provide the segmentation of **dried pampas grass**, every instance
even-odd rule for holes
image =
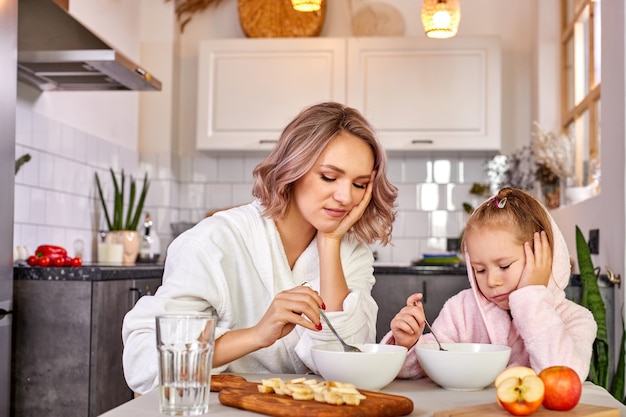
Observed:
[[[184,27],[189,23],[193,15],[204,10],[210,6],[214,5],[216,6],[223,0],[172,0],[175,2],[175,11],[180,24],[180,28],[181,34],[184,30]],[[165,2],[173,1],[171,0],[165,0]]]

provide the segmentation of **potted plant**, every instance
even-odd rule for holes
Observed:
[[[95,174],[96,183],[100,199],[109,231],[105,237],[104,246],[98,255],[99,262],[114,263],[120,262],[110,258],[117,257],[120,250],[119,244],[123,245],[122,265],[135,265],[140,243],[137,228],[149,187],[147,172],[144,176],[142,188],[135,206],[135,201],[137,197],[137,187],[136,180],[130,175],[128,203],[126,212],[124,212],[126,183],[126,177],[122,169],[120,182],[111,168],[110,170],[114,191],[113,208],[109,211],[98,174]]]
[[[588,245],[579,227],[576,225],[576,244],[579,270],[583,289],[580,304],[591,311],[598,326],[597,334],[594,343],[589,375],[587,379],[609,391],[617,399],[626,405],[626,397],[624,396],[625,378],[626,333],[622,327],[620,350],[614,373],[611,375],[610,365],[612,350],[608,340],[605,304],[600,293],[594,266],[592,262]]]

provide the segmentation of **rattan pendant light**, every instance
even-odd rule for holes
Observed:
[[[426,35],[431,38],[437,38],[442,39],[456,36],[460,20],[460,9],[459,0],[423,0],[421,15],[422,21]]]
[[[319,11],[321,7],[322,0],[291,0],[292,5],[295,10],[303,12],[310,12]]]

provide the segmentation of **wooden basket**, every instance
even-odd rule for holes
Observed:
[[[238,0],[238,11],[241,28],[247,37],[311,37],[319,35],[323,27],[326,11],[326,0],[322,1],[320,10],[315,12],[301,12],[294,10],[291,4],[291,0]]]

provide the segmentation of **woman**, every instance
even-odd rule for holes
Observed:
[[[303,373],[315,369],[309,350],[312,345],[333,341],[335,336],[320,323],[319,307],[325,309],[337,330],[349,343],[374,342],[377,306],[370,293],[374,283],[372,254],[368,244],[378,240],[385,246],[389,241],[395,216],[394,202],[398,191],[386,178],[386,155],[371,126],[357,110],[330,102],[314,105],[304,110],[284,129],[275,148],[254,170],[253,203],[214,214],[177,238],[168,249],[162,285],[154,296],[142,297],[125,318],[123,328],[125,375],[130,388],[141,394],[157,386],[157,352],[155,346],[154,322],[156,314],[179,312],[210,312],[218,317],[213,364],[214,372],[242,372]],[[307,280],[313,288],[299,285]]]

